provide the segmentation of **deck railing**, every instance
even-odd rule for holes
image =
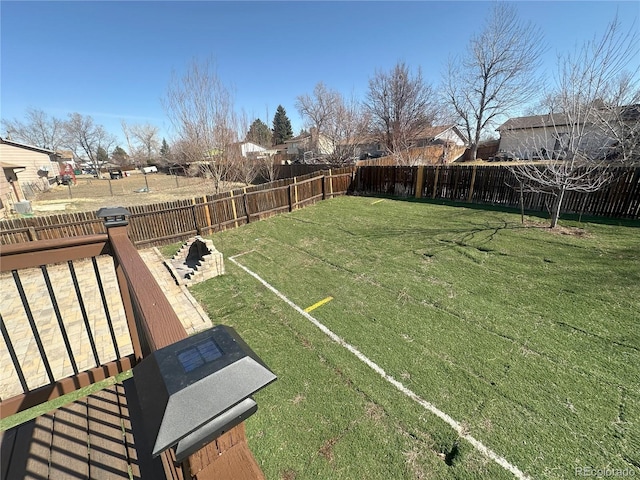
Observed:
[[[111,209],[103,212],[107,233],[59,240],[36,241],[4,246],[0,252],[0,265],[4,315],[0,315],[0,329],[6,348],[0,351],[1,363],[12,365],[13,371],[2,386],[1,418],[3,418],[130,369],[145,356],[186,337],[187,333],[163,292],[129,238],[127,231],[127,210]],[[246,446],[243,424],[223,434],[224,441],[214,441],[181,464],[177,464],[172,448],[161,455],[166,478],[210,478],[221,473],[214,464],[228,450],[244,450],[240,456],[234,454],[234,458],[242,458],[241,472],[253,472],[249,478],[260,478],[262,474]],[[226,462],[219,462],[226,474],[233,476],[233,466]]]

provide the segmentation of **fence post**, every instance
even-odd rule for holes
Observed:
[[[467,201],[469,204],[472,200],[476,176],[476,172],[477,166],[475,165],[471,168],[473,168],[472,173],[471,183],[468,197]]]
[[[206,195],[202,197],[203,203],[205,210],[205,214],[207,225],[209,235],[211,232],[211,228],[212,222],[209,205],[207,201]]]
[[[424,186],[424,174],[425,166],[422,165],[417,167],[417,173],[415,185],[415,198],[422,198],[422,193]]]
[[[294,192],[295,206],[297,209],[298,205],[298,192],[297,181],[297,177],[293,177]]]
[[[289,184],[288,187],[288,195],[289,207],[289,211],[290,213],[293,209],[292,192],[292,184]]]
[[[198,225],[197,217],[196,212],[196,199],[192,197],[191,201],[192,205],[191,206],[192,215],[195,229],[197,235],[200,235],[201,233],[200,229]]]
[[[324,174],[322,177],[322,200],[325,200],[326,198],[326,186],[325,188],[326,177]]]
[[[230,195],[231,200],[232,208],[234,223],[235,228],[238,228],[237,215],[237,213],[235,201],[233,193],[233,190],[231,190]]]
[[[244,187],[243,190],[243,199],[246,216],[247,225],[249,222],[250,224],[250,215],[247,197],[246,191],[246,187]]]
[[[29,226],[28,229],[28,236],[30,241],[35,241],[39,239],[37,233],[37,232],[33,226]]]
[[[329,198],[333,198],[333,182],[332,169],[329,169]]]
[[[434,184],[433,185],[432,199],[435,199],[436,197],[437,187],[439,174],[440,168],[441,167],[437,166],[435,172]]]

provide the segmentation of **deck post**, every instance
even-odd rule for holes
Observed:
[[[140,361],[143,357],[143,353],[136,323],[134,309],[129,288],[122,266],[115,255],[112,255],[115,270],[128,328],[136,361]],[[128,217],[132,214],[126,209],[120,207],[118,208],[101,208],[97,213],[97,218],[103,218],[109,237],[116,231],[114,229],[127,231],[128,221]]]
[[[124,301],[128,300],[129,307],[124,307],[136,355],[141,351],[141,356],[186,338],[187,334],[164,294],[132,244],[127,234],[128,217],[130,213],[125,208],[100,209],[97,216],[105,219],[114,260],[117,266],[119,285]],[[226,478],[237,480],[264,480],[264,476],[248,446],[245,434],[244,423],[240,423],[189,457],[181,464],[176,463],[173,449],[169,449],[161,454],[163,464],[167,478],[180,478],[198,480],[204,480]]]

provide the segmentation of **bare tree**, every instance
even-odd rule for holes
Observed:
[[[259,167],[259,173],[266,179],[270,182],[275,181],[277,176],[277,167],[274,161],[274,155],[270,154],[260,156],[258,159]]]
[[[335,109],[334,115],[327,127],[327,137],[331,143],[331,153],[328,157],[329,161],[334,164],[341,165],[352,163],[360,155],[359,146],[368,134],[369,120],[369,114],[355,98],[346,99],[340,95],[339,101]]]
[[[443,80],[445,97],[459,117],[470,141],[471,158],[475,160],[479,142],[484,131],[495,122],[496,118],[507,114],[515,108],[531,100],[538,92],[535,74],[544,46],[541,32],[530,23],[526,23],[519,20],[514,6],[502,2],[496,3],[481,33],[471,39],[466,52],[463,56],[450,59],[447,71]]]
[[[194,60],[182,77],[174,76],[169,86],[164,105],[170,119],[177,132],[178,140],[182,148],[181,152],[186,158],[187,162],[197,167],[201,175],[213,178],[215,191],[219,192],[224,181],[230,180],[235,169],[232,145],[238,141],[237,124],[232,94],[219,77],[211,61],[200,63]]]
[[[328,89],[323,82],[319,82],[315,87],[312,95],[306,94],[297,97],[295,105],[299,113],[306,121],[306,126],[310,129],[314,128],[319,133],[326,134],[325,130],[330,122],[334,122],[336,114],[339,104],[343,103],[340,93],[336,91]]]
[[[231,172],[234,180],[240,181],[246,185],[250,185],[254,182],[260,171],[260,165],[257,159],[257,152],[250,151],[247,144],[250,140],[245,137],[244,142],[239,142],[228,147],[228,156],[231,156],[231,162],[235,167],[234,172]],[[238,132],[250,132],[248,116],[243,110],[237,118]]]
[[[135,139],[130,127],[125,120],[121,120],[121,126],[124,137],[127,144],[128,153],[130,159],[137,168],[141,167],[142,163],[143,153],[140,149]]]
[[[252,156],[244,156],[240,154],[233,162],[236,166],[235,172],[233,174],[233,179],[243,183],[246,185],[251,185],[255,180],[259,174],[261,169],[261,164],[257,158]]]
[[[38,147],[56,151],[65,144],[65,135],[64,120],[49,116],[44,111],[37,109],[31,108],[26,111],[26,121],[22,122],[16,119],[12,120],[1,120],[2,124],[7,135],[11,140]]]
[[[368,118],[355,98],[347,100],[337,91],[327,88],[321,81],[315,87],[312,95],[306,94],[297,97],[296,106],[310,131],[313,145],[309,147],[317,153],[321,151],[325,152],[326,160],[335,164],[343,164],[352,160],[356,154],[358,142],[366,132],[368,125]]]
[[[115,145],[116,141],[115,137],[107,132],[102,125],[95,124],[92,116],[85,116],[78,113],[71,113],[69,119],[65,122],[66,140],[66,146],[71,149],[76,157],[80,158],[85,157],[95,171],[97,175],[100,175],[100,170],[105,164],[111,149]],[[105,155],[97,155],[100,150],[104,151]]]
[[[425,127],[430,126],[437,115],[438,103],[432,87],[423,80],[421,69],[413,76],[408,67],[404,62],[400,62],[389,72],[378,71],[369,81],[369,87],[364,105],[370,117],[374,133],[392,154],[407,148],[415,138],[416,133]]]
[[[122,119],[121,126],[129,149],[130,155],[134,160],[137,166],[146,165],[157,157],[160,145],[160,141],[158,137],[159,128],[149,124],[139,124],[129,125]]]
[[[626,33],[621,31],[619,22],[616,17],[608,26],[602,38],[589,41],[575,51],[558,58],[558,69],[554,89],[547,96],[550,114],[543,117],[548,120],[541,134],[531,135],[528,141],[521,144],[520,150],[536,151],[545,161],[543,165],[526,164],[512,167],[512,171],[526,190],[551,194],[553,201],[551,212],[551,228],[556,227],[566,192],[595,192],[612,180],[611,166],[635,163],[639,162],[640,130],[640,68],[635,66],[633,71],[629,72],[639,51],[638,35],[633,29]]]
[[[159,128],[147,123],[143,124],[133,125],[131,129],[134,136],[136,138],[144,153],[145,163],[149,163],[155,159],[158,153],[160,142],[158,136]]]

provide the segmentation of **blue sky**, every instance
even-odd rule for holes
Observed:
[[[30,106],[61,118],[72,112],[90,115],[114,134],[122,137],[120,122],[154,124],[170,139],[170,125],[161,104],[173,72],[182,73],[192,60],[215,59],[220,78],[234,90],[237,109],[243,109],[250,118],[260,118],[270,125],[278,104],[283,104],[296,132],[303,126],[294,106],[296,96],[311,92],[318,80],[346,95],[365,96],[369,78],[378,70],[388,70],[401,59],[414,69],[420,66],[426,79],[437,86],[449,56],[462,52],[472,34],[479,31],[492,3],[488,2],[174,2],[167,1],[127,2],[14,2],[1,1],[1,57],[0,112],[4,119],[21,119]],[[638,27],[640,2],[539,2],[516,2],[519,15],[542,29],[548,48],[544,66],[551,75],[557,54],[601,33],[617,12],[625,28]]]

